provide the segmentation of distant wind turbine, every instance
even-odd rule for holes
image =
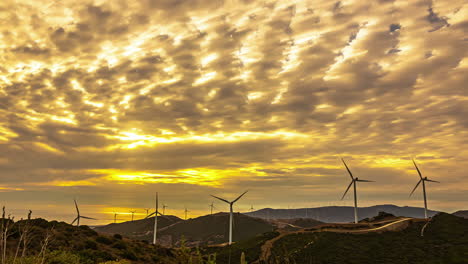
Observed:
[[[374,181],[364,180],[360,179],[356,177],[355,179],[352,174],[352,173],[348,167],[343,159],[341,159],[347,170],[352,180],[342,197],[341,199],[342,201],[349,190],[352,185],[353,185],[354,189],[354,213],[355,223],[358,223],[358,218],[357,207],[358,209],[357,202],[357,197],[356,182],[372,182]]]
[[[232,243],[232,235],[233,217],[233,207],[234,203],[238,201],[241,197],[247,193],[249,191],[246,191],[243,193],[234,200],[232,201],[231,202],[219,197],[212,195],[211,196],[217,199],[227,203],[230,205],[229,225],[229,245],[233,244]]]
[[[211,210],[211,214],[210,212],[211,216],[213,213],[213,209],[215,208],[214,203],[213,201],[209,206]]]
[[[424,202],[424,212],[426,220],[428,218],[427,209],[427,201],[425,183],[426,181],[430,182],[441,183],[438,181],[431,180],[426,177],[422,177],[422,175],[413,158],[413,163],[417,171],[420,178],[420,179],[410,194],[410,196],[412,195],[422,181],[423,192]]]
[[[250,212],[253,212],[254,210],[253,205],[251,205]]]
[[[114,222],[115,224],[117,220],[124,220],[122,219],[118,219],[117,217],[118,213],[114,211]]]
[[[165,215],[165,210],[168,206],[164,204],[163,205],[163,213],[161,214]]]
[[[81,218],[86,219],[97,220],[97,219],[84,216],[81,215],[77,204],[76,199],[74,199],[74,201],[77,213],[77,217],[75,218],[71,224],[72,225],[76,222],[78,227],[80,224],[80,220]]]
[[[185,220],[187,220],[187,213],[191,211],[187,210],[186,206],[184,212],[185,214]]]
[[[134,214],[137,212],[133,210],[134,211],[129,211],[131,214],[131,220],[133,223],[134,219]]]
[[[148,217],[150,208],[146,208],[144,209],[146,212],[146,217],[144,218],[147,218]]]

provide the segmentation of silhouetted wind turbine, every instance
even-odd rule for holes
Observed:
[[[211,196],[224,202],[228,203],[230,206],[229,224],[229,245],[233,244],[232,243],[232,234],[233,216],[233,204],[238,201],[241,197],[247,193],[249,191],[246,191],[243,193],[234,200],[232,201],[231,202],[219,197],[212,195]]]
[[[343,200],[343,199],[349,190],[352,185],[354,186],[354,213],[355,223],[358,223],[357,203],[357,197],[356,182],[374,182],[372,181],[359,179],[358,177],[354,178],[350,170],[343,159],[341,159],[347,170],[352,180],[342,197],[341,200]]]
[[[213,201],[209,206],[211,210],[211,214],[210,212],[211,216],[213,213],[213,209],[215,208],[214,203]]]
[[[165,210],[168,206],[164,204],[163,205],[163,213],[161,214],[165,215]]]
[[[187,210],[186,206],[184,212],[185,214],[185,220],[187,220],[187,213],[191,211]]]
[[[251,205],[250,212],[253,212],[254,208],[253,209],[253,205]]]
[[[150,208],[146,208],[144,209],[146,212],[146,217],[144,218],[147,218],[148,217]]]
[[[117,220],[124,220],[122,219],[117,219],[117,217],[118,213],[114,211],[114,222],[115,224]]]
[[[431,182],[440,183],[440,182],[428,179],[427,177],[422,177],[422,175],[413,158],[413,163],[417,171],[420,178],[420,179],[410,194],[410,196],[412,195],[422,181],[423,192],[424,202],[424,212],[426,220],[428,218],[427,209],[427,203],[426,192],[425,183],[426,181]]]
[[[74,201],[77,213],[77,217],[75,218],[71,224],[72,225],[76,222],[77,222],[77,226],[79,226],[80,222],[80,220],[81,218],[86,219],[97,220],[97,219],[84,216],[80,215],[80,212],[75,198]]]
[[[129,211],[131,214],[131,220],[133,223],[134,219],[134,213],[137,211]]]

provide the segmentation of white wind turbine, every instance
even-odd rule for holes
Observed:
[[[354,222],[357,223],[358,223],[358,218],[357,207],[358,209],[357,202],[357,195],[356,182],[372,182],[374,181],[364,180],[360,179],[356,177],[356,179],[352,174],[352,173],[343,159],[341,159],[347,170],[352,180],[342,197],[341,199],[342,201],[352,185],[354,186],[354,218],[355,218]]]
[[[247,193],[249,191],[246,191],[243,193],[234,200],[232,201],[231,202],[219,197],[212,195],[211,196],[224,202],[228,203],[230,206],[229,224],[229,245],[233,244],[232,243],[232,239],[233,215],[233,207],[234,203],[238,201],[241,197]]]
[[[162,215],[158,210],[158,192],[156,192],[155,207],[155,212],[151,213],[152,214],[147,215],[145,219],[150,217],[154,215],[155,217],[154,225],[153,236],[153,244],[156,244],[157,236],[157,228],[158,214],[162,216]]]
[[[97,219],[84,216],[81,215],[77,204],[76,199],[74,199],[74,201],[77,213],[77,217],[75,218],[71,224],[72,225],[76,222],[77,222],[77,226],[81,225],[80,224],[80,220],[81,218],[86,219],[97,220]]]
[[[427,209],[427,203],[426,192],[425,183],[426,181],[431,182],[440,183],[440,182],[428,179],[427,177],[422,177],[422,175],[413,158],[413,163],[417,171],[420,178],[420,179],[410,194],[410,196],[412,195],[422,181],[423,192],[424,202],[424,212],[426,220],[428,218]]]

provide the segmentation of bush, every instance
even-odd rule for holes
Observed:
[[[113,237],[116,239],[122,240],[122,235],[118,234],[114,234]]]
[[[53,251],[48,255],[46,263],[49,264],[81,264],[80,259],[80,257],[74,254],[69,251]]]
[[[109,238],[105,236],[99,236],[96,238],[96,242],[103,244],[108,245],[112,244],[112,240]]]

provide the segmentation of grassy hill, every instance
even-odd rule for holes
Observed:
[[[0,226],[4,233],[8,234],[6,250],[7,259],[7,263],[12,263],[17,249],[19,249],[18,257],[22,255],[23,248],[25,248],[25,253],[20,263],[40,263],[36,259],[44,257],[44,263],[65,264],[89,264],[100,263],[108,261],[127,260],[133,263],[149,264],[152,263],[172,263],[175,254],[173,250],[156,246],[140,241],[126,239],[119,235],[109,235],[99,234],[87,226],[73,226],[64,222],[53,221],[49,222],[43,219],[39,219],[23,220],[15,222],[8,219],[0,219]],[[27,230],[27,244],[26,249],[23,244],[18,248],[18,243],[24,240],[24,230]],[[0,246],[3,250],[3,242]]]
[[[119,223],[114,223],[103,226],[95,227],[94,230],[101,233],[114,234],[120,234],[127,237],[137,239],[152,241],[153,232],[154,226],[154,217],[138,220]],[[178,222],[184,221],[176,216],[166,215],[164,216],[158,216],[158,230],[171,225]]]
[[[426,227],[423,238],[421,235],[421,229],[425,222],[414,222],[407,228],[398,232],[394,232],[355,234],[324,232],[291,234],[283,237],[275,242],[271,250],[271,257],[267,263],[387,263],[423,263],[427,264],[434,263],[468,263],[468,220],[444,213],[440,213],[433,218]]]
[[[170,241],[172,245],[180,245],[181,239],[185,239],[188,246],[209,245],[223,243],[227,242],[229,231],[228,223],[229,223],[229,213],[217,213],[217,214],[202,216],[200,217],[179,222],[161,229],[159,234],[162,241]],[[233,241],[239,241],[248,239],[263,233],[272,231],[276,228],[274,225],[264,220],[247,216],[235,212],[233,220]]]

